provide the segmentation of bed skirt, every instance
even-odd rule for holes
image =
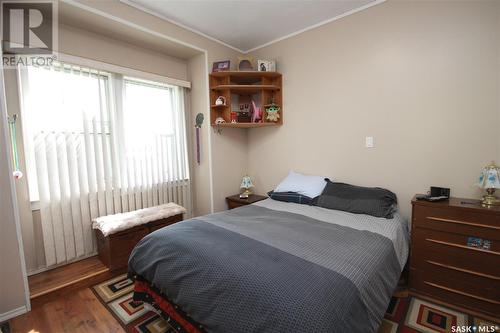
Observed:
[[[203,326],[197,323],[186,313],[173,303],[156,288],[140,276],[128,276],[134,280],[134,289],[133,300],[137,302],[143,302],[152,306],[156,311],[159,314],[179,333],[201,333],[206,332],[203,327]]]

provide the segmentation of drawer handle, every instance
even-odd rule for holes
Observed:
[[[424,281],[424,283],[433,287],[457,294],[473,298],[490,303],[498,305],[500,305],[500,302],[498,301],[483,297],[471,294],[454,289],[439,285],[439,284],[432,283],[430,282]]]
[[[500,227],[482,224],[468,222],[455,220],[449,219],[440,218],[436,217],[427,217],[427,219],[448,223],[458,224],[470,226],[485,228],[489,229],[500,230]]]
[[[469,250],[476,251],[500,256],[500,253],[495,251],[485,250],[472,247],[466,246],[461,245],[448,242],[442,241],[426,238],[426,242],[427,241],[444,245],[454,247],[461,248]]]
[[[470,274],[490,279],[495,280],[499,280],[500,282],[500,277],[495,276],[487,274],[481,273],[475,271],[464,269],[454,266],[447,265],[432,261],[428,260],[426,260],[427,263],[445,268]]]

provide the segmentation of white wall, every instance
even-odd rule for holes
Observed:
[[[108,36],[98,34],[66,25],[59,25],[59,51],[63,53],[68,54],[134,69],[146,72],[183,80],[187,80],[187,60],[166,55],[155,50],[139,47],[131,43],[126,43]]]
[[[5,111],[3,87],[3,75],[0,73],[0,109],[0,322],[4,321],[25,310],[27,305],[26,300],[25,280],[23,272],[23,265],[22,254],[20,250],[18,234],[21,234],[16,227],[15,214],[15,203],[12,197],[13,189],[11,169],[9,165],[11,158],[7,137],[8,139],[7,115]]]
[[[252,129],[249,135],[249,172],[255,179],[258,191],[262,193],[274,187],[290,169],[327,176],[333,179],[361,185],[386,187],[397,193],[404,215],[409,216],[411,199],[414,194],[424,192],[432,185],[450,187],[453,196],[478,198],[481,192],[473,185],[482,167],[494,159],[500,162],[499,42],[499,1],[388,1],[326,25],[256,51],[251,55],[258,59],[276,59],[284,80],[284,125],[279,128]],[[367,150],[364,146],[365,136],[374,136],[376,148]]]

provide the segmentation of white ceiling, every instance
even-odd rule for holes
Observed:
[[[280,0],[235,0],[231,1],[209,0],[198,1],[160,0],[120,0],[123,2],[210,38],[244,53],[248,52],[277,41],[323,24],[378,3],[385,0],[298,0],[294,1]]]

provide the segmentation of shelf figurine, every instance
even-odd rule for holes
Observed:
[[[276,122],[278,121],[280,117],[279,113],[280,109],[277,105],[270,105],[270,106],[266,108],[266,114],[267,112],[266,120],[273,121],[271,122]]]
[[[256,123],[261,122],[262,118],[262,110],[261,108],[256,106],[255,102],[252,99],[252,118],[251,122]]]
[[[216,99],[215,104],[217,106],[226,105],[226,100],[224,96],[220,96]]]
[[[217,117],[215,120],[215,124],[218,125],[219,125],[226,122],[224,118],[222,117]]]

